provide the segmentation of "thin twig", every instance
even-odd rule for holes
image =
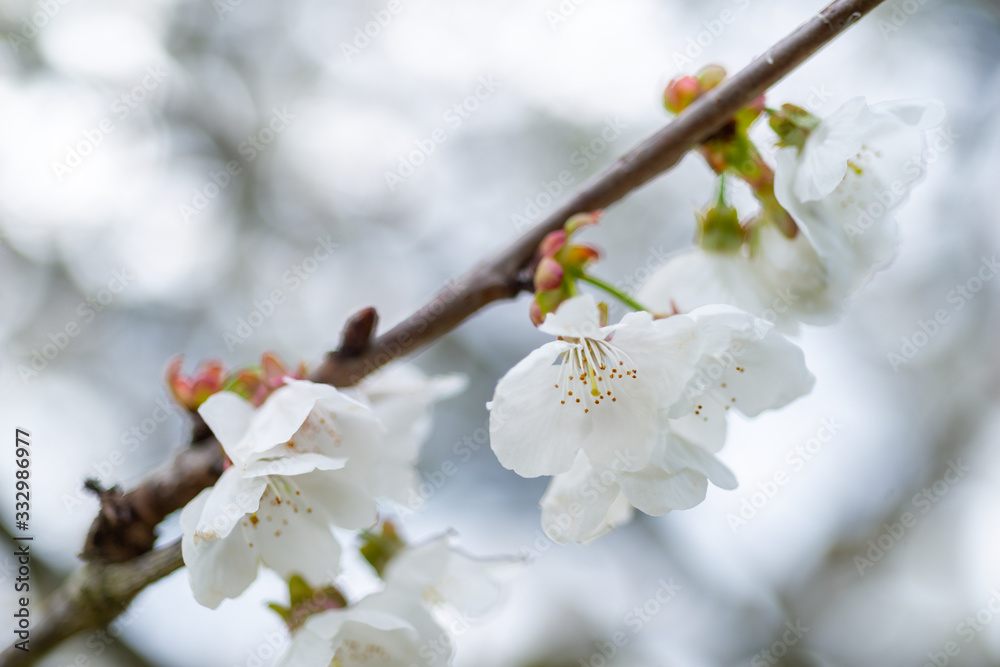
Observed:
[[[104,627],[121,614],[136,596],[150,584],[183,567],[180,540],[147,553],[126,563],[89,562],[68,578],[46,602],[44,615],[30,629],[29,652],[10,646],[0,655],[0,664],[4,667],[20,667],[30,665],[71,636],[89,629]]]

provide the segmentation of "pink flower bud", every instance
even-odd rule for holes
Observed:
[[[269,386],[279,386],[289,374],[288,370],[278,357],[271,352],[267,352],[262,355],[261,362],[261,370],[263,378]]]
[[[669,112],[674,113],[679,113],[686,108],[696,99],[702,94],[703,90],[700,82],[695,77],[689,76],[684,76],[675,79],[670,82],[666,88],[664,94],[664,105]]]
[[[564,225],[564,229],[568,235],[572,235],[578,230],[587,226],[596,225],[599,221],[604,211],[599,210],[588,213],[582,213],[572,216]]]
[[[199,365],[196,371],[195,380],[193,387],[193,396],[195,407],[199,406],[203,403],[212,395],[221,391],[226,379],[224,368],[220,361],[208,360]]]
[[[544,315],[537,300],[533,300],[529,308],[529,315],[532,322],[536,327],[543,323],[544,319]]]
[[[718,86],[724,80],[727,75],[726,71],[721,65],[712,64],[703,68],[699,73],[697,78],[700,83],[703,92],[710,90]]]
[[[564,247],[567,241],[567,233],[563,230],[557,230],[546,235],[539,246],[539,251],[542,257],[553,257],[558,251]]]
[[[534,285],[536,291],[545,291],[559,288],[562,284],[564,273],[563,267],[554,259],[550,257],[543,257],[539,263],[534,276]]]
[[[183,357],[179,355],[172,359],[168,366],[166,373],[166,379],[168,387],[177,402],[182,406],[188,408],[191,404],[193,395],[191,383],[187,378],[181,375],[181,369],[183,365]]]
[[[195,411],[209,396],[222,390],[227,378],[225,369],[221,362],[216,360],[209,360],[201,362],[192,376],[184,376],[181,372],[183,358],[179,356],[170,361],[166,374],[167,384],[172,394],[180,405],[191,411]]]

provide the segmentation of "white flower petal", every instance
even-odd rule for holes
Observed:
[[[345,529],[355,530],[369,527],[375,524],[378,516],[376,498],[349,465],[345,469],[326,472],[320,471],[296,477],[291,481],[300,493],[306,508],[299,510],[314,515],[326,522]]]
[[[818,325],[832,324],[839,316],[842,306],[842,297],[831,292],[828,269],[806,235],[800,232],[791,240],[773,225],[764,225],[757,233],[756,252],[750,263],[761,284],[762,298],[766,305],[761,312],[743,308],[756,316],[771,322],[787,333],[796,333],[798,321]]]
[[[670,313],[676,309],[683,314],[702,306],[715,303],[729,304],[750,312],[759,314],[765,309],[765,303],[761,296],[763,288],[749,259],[737,252],[727,253],[704,252],[699,247],[670,257],[664,265],[656,270],[635,296],[639,302],[659,313]]]
[[[306,420],[312,410],[319,395],[327,390],[337,391],[333,388],[309,383],[289,384],[274,391],[255,412],[249,429],[244,437],[232,448],[226,450],[233,460],[247,460],[278,445],[289,441]]]
[[[873,115],[862,96],[850,100],[828,117],[823,120],[807,141],[798,159],[800,165],[795,177],[793,192],[800,201],[805,202],[821,199],[831,193],[843,179],[848,167],[847,161],[858,153],[873,122]],[[795,147],[783,150],[797,152]]]
[[[592,467],[585,454],[581,452],[576,459],[570,471],[553,477],[540,503],[542,510],[542,527],[547,537],[560,544],[591,541],[607,533],[613,526],[609,512],[621,492],[614,473],[609,470],[601,472]]]
[[[182,552],[193,594],[199,604],[214,609],[225,599],[238,597],[256,578],[258,568],[256,556],[248,547],[240,531],[230,532],[226,538],[206,539],[195,539],[195,529],[198,520],[203,514],[210,490],[205,489],[181,511],[180,522],[183,530]]]
[[[573,347],[566,342],[555,341],[538,348],[511,369],[498,382],[490,409],[490,429],[491,445],[502,465],[525,477],[556,474],[569,470],[589,428],[589,423],[580,418],[575,409],[561,409],[562,390],[556,388],[560,380],[560,355]]]
[[[571,298],[560,304],[556,311],[546,315],[544,322],[537,328],[541,331],[554,336],[577,337],[595,337],[601,329],[599,312],[594,298],[590,293]]]
[[[707,357],[699,373],[685,389],[686,403],[678,403],[691,411],[712,410],[711,403],[721,406],[729,406],[752,418],[764,410],[782,407],[811,391],[815,379],[807,369],[802,351],[765,322],[746,313],[719,307],[704,307],[691,315],[698,321],[699,330],[705,338],[714,340],[716,346]],[[711,419],[713,413],[706,411],[702,419]],[[680,416],[675,412],[671,417]]]
[[[329,640],[321,637],[307,627],[302,627],[294,635],[288,650],[279,663],[279,667],[330,667],[333,649]]]
[[[719,387],[715,395],[723,399],[728,398],[733,407],[748,417],[754,417],[764,410],[780,408],[810,392],[815,382],[815,378],[806,367],[802,350],[772,329],[761,340],[743,339],[740,345],[740,354],[736,355],[736,362],[727,368],[725,388]]]
[[[232,392],[224,391],[212,395],[197,409],[200,415],[227,452],[235,449],[240,442],[246,435],[252,421],[254,410],[253,405],[240,396]]]
[[[359,457],[371,460],[386,452],[386,430],[372,409],[340,393],[329,400],[318,400],[306,419],[288,443],[277,444],[270,449],[259,451],[258,457],[273,457],[285,454],[289,447],[296,452],[313,452],[336,458],[344,457],[354,459]]]
[[[308,422],[318,428],[324,426],[342,439],[350,438],[345,432],[356,426],[364,433],[366,428],[373,429],[377,423],[370,408],[350,398],[332,386],[290,379],[286,385],[273,392],[256,412],[246,435],[232,451],[226,450],[233,459],[248,460],[262,455],[290,441],[307,440],[314,435],[310,432],[298,432]],[[331,456],[338,456],[337,452],[316,446],[303,446],[299,450],[324,453]],[[312,415],[314,409],[323,414]]]
[[[887,114],[892,116],[902,123],[923,130],[929,130],[941,124],[946,116],[946,107],[937,100],[895,100],[876,104],[871,106],[872,111],[878,114]]]
[[[331,610],[311,617],[302,629],[322,639],[324,643],[326,662],[316,665],[346,667],[368,667],[373,664],[389,667],[409,667],[417,662],[420,636],[410,623],[403,619],[385,611],[356,608],[341,610]],[[313,637],[305,637],[304,641],[307,658],[311,660],[319,648]],[[286,660],[287,667],[299,667],[298,663]],[[292,645],[299,643],[297,635]],[[310,667],[313,663],[306,663]]]
[[[384,572],[383,579],[400,588],[410,587],[417,592],[417,597],[422,596],[424,591],[435,584],[444,574],[452,552],[449,535],[444,535],[421,545],[408,546],[390,560]]]
[[[721,488],[728,490],[736,489],[739,483],[731,470],[709,452],[697,445],[680,438],[669,438],[667,443],[657,461],[661,468],[670,471],[677,471],[688,469],[706,476],[712,483]]]
[[[615,389],[613,398],[618,400],[610,402],[606,395],[600,405],[591,404],[588,415],[591,427],[590,433],[579,443],[596,466],[610,466],[616,462],[625,470],[639,469],[647,463],[655,448],[660,427],[656,418],[657,410],[657,396],[661,377],[653,371],[648,371],[634,381],[626,379],[623,384]],[[583,399],[589,401],[592,397],[588,395]]]
[[[499,604],[505,591],[503,586],[493,574],[499,568],[521,562],[513,559],[478,559],[453,549],[445,571],[433,586],[432,598],[439,600],[458,612],[460,616],[474,619],[484,617],[486,613]]]
[[[731,408],[713,397],[705,397],[705,400],[695,401],[689,412],[679,417],[669,419],[669,427],[671,434],[697,444],[707,451],[712,453],[720,451],[725,444],[727,432],[727,415]],[[654,455],[653,461],[659,465],[659,459]]]
[[[243,548],[249,547],[265,565],[286,579],[297,573],[314,587],[331,583],[339,572],[341,548],[325,521],[309,512],[308,502],[291,494],[285,494],[280,499],[270,489],[265,495],[257,513],[240,524],[246,541]]]
[[[651,467],[641,471],[619,474],[619,483],[628,500],[638,509],[649,515],[658,516],[673,510],[689,509],[701,503],[705,498],[707,491],[707,479],[703,474],[687,468],[672,473],[657,468]]]
[[[387,586],[386,591],[366,597],[347,609],[326,611],[311,617],[302,628],[327,641],[327,660],[339,667],[369,667],[374,664],[390,667],[411,667],[416,664],[441,667],[449,664],[453,651],[451,639],[447,632],[436,623],[431,615],[406,593],[393,590]],[[298,667],[295,663],[287,661],[282,664]],[[312,638],[307,638],[310,646],[316,644]]]
[[[466,376],[456,374],[428,377],[413,365],[400,363],[391,365],[369,376],[359,385],[358,390],[370,403],[376,415],[386,429],[387,448],[409,461],[415,460],[419,454],[420,448],[429,437],[433,423],[431,409],[433,404],[461,393],[469,385]]]
[[[317,470],[340,470],[347,464],[348,459],[342,458],[333,458],[320,454],[310,453],[296,454],[298,453],[277,458],[257,460],[240,466],[244,475],[248,477],[277,476],[291,476],[302,475]]]
[[[202,492],[199,497],[203,496],[200,516],[192,517],[194,534],[200,539],[226,538],[244,516],[257,510],[266,487],[266,480],[248,477],[232,467],[224,471],[214,486]],[[184,509],[189,512],[192,504]]]
[[[363,624],[380,631],[407,630],[412,630],[412,626],[405,620],[400,617],[381,610],[366,608],[362,605],[372,606],[370,601],[377,596],[372,596],[363,600],[358,605],[342,610],[332,610],[311,616],[304,626],[318,636],[328,641],[333,640],[341,634],[346,623],[356,623]]]

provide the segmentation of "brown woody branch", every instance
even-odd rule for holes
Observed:
[[[374,309],[362,310],[347,323],[339,349],[329,354],[310,379],[336,386],[350,386],[386,363],[415,351],[443,337],[476,312],[495,301],[513,298],[530,286],[530,271],[539,242],[574,214],[606,208],[676,164],[685,153],[721,129],[741,109],[884,0],[836,0],[734,76],[691,105],[673,121],[588,182],[558,209],[493,259],[479,265],[435,295],[426,305],[384,334],[371,340],[377,319]],[[157,524],[216,481],[221,471],[222,455],[217,442],[197,423],[193,445],[132,491],[123,494],[117,490],[100,491],[103,506],[91,529],[83,554],[89,561],[60,588],[47,605],[47,613],[36,627],[30,655],[10,648],[0,655],[0,667],[29,664],[63,640],[85,629],[100,627],[115,618],[142,588],[183,566],[178,543],[151,552]]]

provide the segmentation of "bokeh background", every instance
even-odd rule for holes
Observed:
[[[417,307],[445,282],[507,243],[553,207],[552,184],[564,170],[577,186],[666,121],[659,95],[669,78],[716,61],[734,72],[824,5],[817,0],[537,0],[378,0],[338,3],[304,0],[4,1],[0,4],[0,428],[28,427],[33,437],[33,518],[38,586],[49,589],[71,571],[98,503],[80,489],[85,476],[128,486],[183,445],[189,424],[164,408],[163,368],[174,354],[249,364],[265,350],[314,363],[334,345],[346,315],[373,304],[387,327]],[[904,243],[899,258],[855,299],[841,324],[797,336],[818,379],[814,393],[780,412],[733,424],[723,457],[742,482],[735,492],[713,490],[698,508],[660,518],[643,518],[590,546],[557,547],[540,536],[538,503],[546,481],[521,479],[499,465],[486,445],[487,401],[497,378],[544,338],[530,327],[525,300],[493,306],[411,362],[431,373],[462,372],[472,378],[467,392],[437,408],[437,426],[420,463],[430,490],[404,528],[415,539],[453,527],[472,554],[522,554],[530,563],[513,577],[507,603],[486,622],[459,629],[457,665],[469,666],[992,665],[1000,661],[1000,570],[998,281],[986,279],[970,298],[955,296],[998,251],[997,196],[1000,165],[1000,9],[993,1],[891,0],[782,82],[768,96],[772,106],[790,100],[823,115],[852,99],[940,98],[950,110],[926,177],[900,215]],[[213,612],[195,605],[182,570],[144,592],[107,642],[95,635],[75,639],[41,663],[186,667],[273,665],[266,639],[281,627],[262,602],[282,599],[281,582],[265,574],[244,597]],[[615,207],[588,237],[607,251],[597,273],[627,287],[691,242],[694,209],[712,198],[712,176],[698,158],[691,158]],[[12,558],[0,555],[0,600],[13,609]],[[400,165],[437,130],[443,140],[410,173]],[[13,491],[0,493],[0,523],[11,529]],[[12,490],[13,453],[0,457],[1,486]],[[920,332],[906,364],[889,362]],[[314,261],[316,247],[337,245],[329,259]],[[179,534],[174,518],[163,527],[164,540]],[[943,325],[920,328],[945,310]]]

